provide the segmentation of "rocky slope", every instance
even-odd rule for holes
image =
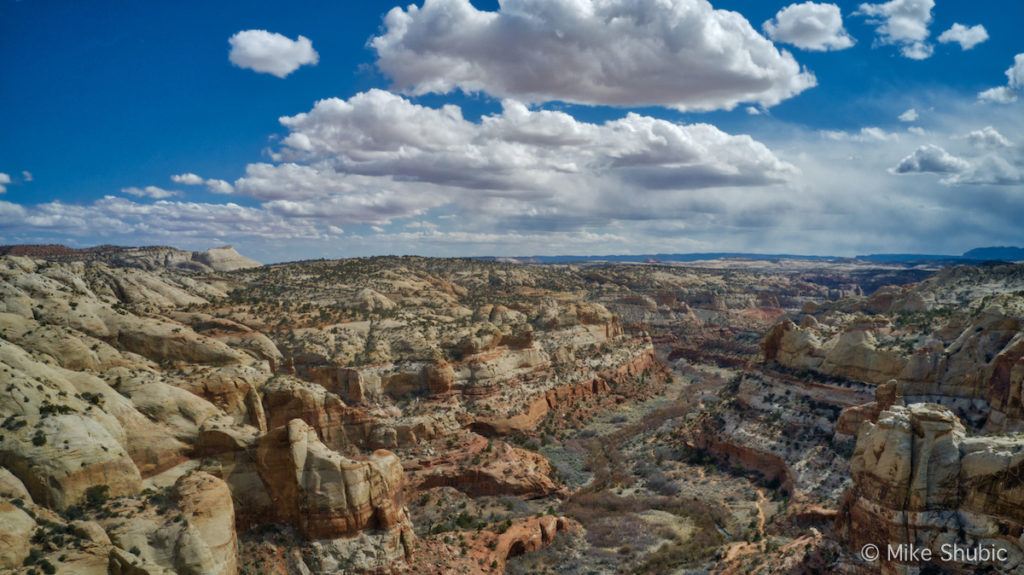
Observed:
[[[902,395],[911,400],[928,400],[945,404],[975,425],[994,431],[1012,431],[1024,428],[1021,394],[1024,378],[1024,267],[1006,265],[987,268],[953,267],[920,284],[903,288],[885,288],[866,298],[854,298],[806,309],[798,325],[787,319],[776,325],[765,338],[765,357],[789,368],[879,384],[895,379]]]
[[[624,333],[615,316],[581,292],[566,290],[573,280],[495,266],[456,265],[460,278],[426,268],[432,262],[338,262],[262,268],[254,271],[232,251],[216,250],[183,260],[176,251],[147,250],[92,252],[80,261],[73,252],[44,260],[13,256],[0,257],[0,370],[2,374],[0,464],[6,484],[4,521],[11,529],[0,550],[5,568],[24,570],[229,573],[252,568],[247,550],[267,550],[266,528],[288,530],[290,543],[270,548],[289,557],[283,569],[328,573],[411,569],[424,557],[416,549],[447,544],[415,535],[406,506],[411,495],[446,485],[470,496],[546,497],[563,493],[546,458],[502,439],[511,434],[529,434],[547,414],[598,398],[633,393],[639,378],[660,378],[649,338]],[[542,521],[509,516],[512,526],[478,542],[485,551],[468,564],[481,571],[499,570],[508,555],[544,546],[568,524],[550,515]],[[44,530],[74,535],[76,522],[89,523],[81,557],[61,553],[64,540],[47,546]],[[235,271],[230,278],[200,271]]]
[[[836,442],[857,441],[850,465],[853,483],[844,496],[837,522],[837,537],[852,551],[870,543],[885,549],[912,545],[930,550],[933,559],[883,557],[879,564],[884,573],[912,573],[923,566],[940,567],[947,572],[968,573],[984,568],[1007,573],[1022,570],[1021,497],[1024,484],[1016,474],[1024,453],[1022,394],[1024,386],[1024,265],[949,268],[916,285],[883,288],[872,295],[805,307],[802,312],[779,322],[765,335],[763,346],[765,359],[801,376],[878,384],[875,401],[845,408],[835,423]],[[1002,560],[971,564],[942,557],[953,546],[1005,550]]]
[[[83,251],[36,250],[0,258],[0,570],[24,573],[329,573],[662,572],[690,569],[728,573],[873,572],[854,556],[858,542],[987,542],[1020,551],[1020,441],[1023,284],[1019,267],[954,268],[916,284],[875,289],[881,282],[921,278],[921,272],[830,265],[764,268],[634,265],[552,266],[405,257],[301,262],[258,267],[227,248],[198,254],[165,248],[101,248]]]

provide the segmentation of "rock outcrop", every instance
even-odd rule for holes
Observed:
[[[226,272],[259,267],[263,265],[256,261],[241,255],[232,246],[225,246],[214,248],[201,252],[193,252],[192,257],[192,261],[201,263],[215,271]]]
[[[953,572],[974,572],[974,566],[955,561],[942,562],[943,545],[958,545],[964,548],[979,546],[1005,550],[1007,561],[989,565],[1009,573],[1024,566],[1024,546],[1018,536],[1024,528],[1024,480],[1016,473],[1024,467],[1024,440],[1006,437],[967,437],[964,426],[951,411],[933,404],[913,404],[909,406],[893,406],[879,414],[877,423],[865,422],[861,427],[851,465],[854,484],[848,493],[836,524],[853,550],[870,543],[881,547],[907,545],[929,548],[935,557],[934,562]],[[883,573],[909,573],[911,568],[921,567],[915,562],[882,559]]]

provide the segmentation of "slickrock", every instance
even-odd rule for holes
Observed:
[[[31,517],[20,508],[8,501],[0,500],[0,569],[13,570],[21,565],[30,552],[30,540],[37,523]]]
[[[907,407],[893,406],[879,415],[877,423],[865,422],[861,427],[851,465],[854,484],[845,499],[836,525],[853,550],[870,543],[883,547],[911,544],[931,548],[936,564],[940,561],[943,544],[967,547],[977,545],[1005,549],[1009,560],[997,566],[1008,573],[1024,565],[1024,548],[1019,538],[1013,535],[1024,529],[1024,491],[1019,480],[1009,479],[1017,468],[1024,465],[1024,440],[994,437],[967,437],[963,425],[951,411],[932,404],[913,404]],[[911,561],[882,560],[883,573],[905,573],[917,563]],[[954,572],[969,572],[973,569],[961,561],[943,565]]]
[[[63,509],[81,502],[90,487],[106,484],[113,496],[132,495],[141,490],[141,478],[137,468],[122,445],[94,419],[80,414],[57,414],[40,420],[36,426],[25,426],[10,434],[0,446],[0,464],[20,479],[36,502],[57,509]]]
[[[203,252],[194,252],[192,255],[192,260],[202,263],[215,271],[232,271],[260,267],[262,264],[239,254],[232,246],[224,246],[217,248],[212,248]]]
[[[237,573],[237,547],[233,506],[230,491],[223,481],[205,473],[196,472],[183,476],[167,493],[152,493],[139,499],[122,500],[108,503],[98,520],[115,547],[111,551],[111,561],[129,572],[134,568],[159,573],[230,575]]]

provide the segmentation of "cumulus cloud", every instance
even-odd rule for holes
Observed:
[[[295,41],[283,35],[263,30],[244,30],[233,35],[229,40],[230,47],[229,59],[235,66],[284,78],[303,65],[317,65],[320,55],[313,49],[312,42],[301,34]]]
[[[962,172],[970,168],[970,163],[963,159],[953,155],[937,145],[928,144],[920,147],[911,154],[902,159],[891,171],[896,174],[927,173],[947,174]]]
[[[230,194],[234,192],[233,186],[227,181],[220,179],[206,179],[194,173],[190,172],[171,176],[173,182],[185,185],[205,185],[210,192],[221,194]]]
[[[780,50],[758,33],[740,13],[715,9],[705,0],[505,0],[497,12],[477,10],[468,0],[425,0],[422,6],[396,7],[385,16],[383,34],[370,40],[380,70],[392,78],[395,88],[412,94],[445,93],[458,89],[528,102],[560,101],[613,106],[659,105],[684,110],[730,109],[743,102],[770,107],[815,85],[815,76],[801,67],[788,52]]]
[[[919,114],[916,109],[910,108],[898,116],[898,119],[902,122],[913,122],[917,120],[919,116]]]
[[[989,38],[987,31],[982,24],[968,27],[958,23],[954,23],[950,28],[939,35],[938,40],[941,43],[950,43],[954,42],[959,44],[963,50],[970,50],[975,46],[985,41]]]
[[[1014,63],[1005,73],[1008,78],[1008,87],[1018,90],[1024,88],[1024,53],[1015,55]]]
[[[802,49],[816,51],[843,50],[852,46],[856,43],[843,26],[841,13],[838,5],[810,2],[806,2],[799,4],[792,4],[780,10],[773,19],[766,21],[762,26],[768,36],[775,41],[791,44]]]
[[[199,185],[203,183],[204,179],[196,174],[192,173],[184,173],[184,174],[171,175],[171,180],[176,183],[187,185]]]
[[[483,117],[478,124],[466,120],[458,106],[426,107],[384,90],[371,90],[345,100],[334,98],[319,101],[308,113],[281,119],[290,131],[277,158],[306,164],[325,163],[348,175],[387,176],[396,181],[414,181],[455,188],[476,190],[488,196],[534,201],[557,194],[559,189],[600,186],[602,181],[669,189],[690,189],[726,186],[768,185],[785,181],[796,172],[794,167],[778,160],[767,146],[747,136],[733,136],[706,124],[683,125],[633,114],[602,124],[589,124],[552,110],[533,110],[514,100],[504,100],[501,114]],[[250,181],[239,181],[237,187],[246,192],[254,191]]]
[[[220,179],[207,179],[205,183],[209,191],[220,194],[229,194],[233,193],[233,186],[227,181]]]
[[[11,180],[10,176],[6,173],[0,172],[0,194],[7,192],[6,191],[6,186],[10,184]]]
[[[992,126],[987,126],[981,129],[972,131],[962,137],[969,141],[972,145],[982,148],[1007,148],[1013,145],[1011,141]]]
[[[22,178],[24,182],[29,183],[27,182],[32,182],[34,178],[33,174],[29,171],[27,170],[23,170],[22,173]]]
[[[289,132],[272,155],[273,163],[251,163],[234,183],[235,194],[256,199],[269,214],[327,225],[384,225],[396,219],[419,218],[439,208],[456,209],[473,222],[541,229],[573,229],[597,220],[620,219],[651,220],[678,217],[704,200],[698,196],[716,196],[714,210],[720,210],[729,191],[785,185],[799,173],[794,166],[777,158],[767,146],[747,136],[730,135],[706,124],[684,125],[635,114],[600,124],[582,122],[563,112],[531,109],[520,102],[505,100],[501,112],[469,122],[458,106],[427,107],[383,90],[372,90],[344,100],[335,98],[320,101],[308,112],[280,119]]]
[[[990,88],[978,93],[978,98],[980,101],[1004,104],[1014,103],[1017,99],[1017,95],[1015,91],[1005,86]]]
[[[926,41],[930,33],[929,28],[932,18],[932,10],[935,4],[934,0],[891,0],[887,2],[873,4],[867,3],[861,4],[856,14],[868,17],[868,22],[876,26],[879,44],[899,46],[902,56],[912,59],[919,60],[930,57],[934,48]]]
[[[1013,65],[1005,71],[1008,81],[1006,86],[997,87],[985,90],[978,94],[979,100],[1005,104],[1015,102],[1018,96],[1017,95],[1024,87],[1024,53],[1015,55]]]
[[[953,151],[934,143],[928,143],[919,147],[911,154],[903,158],[890,172],[896,174],[928,173],[941,175],[939,182],[947,186],[960,187],[971,186],[976,189],[1005,186],[1020,186],[1024,181],[1024,158],[1011,140],[989,124],[983,128],[944,134]],[[1022,125],[1017,119],[1002,117],[1000,125],[1014,133],[1018,133]],[[929,138],[943,138],[943,133],[929,133]],[[954,126],[962,126],[965,120],[961,117]]]
[[[122,193],[141,198],[164,199],[180,195],[180,192],[176,191],[168,190],[155,186],[146,186],[144,187],[128,187],[121,189]]]

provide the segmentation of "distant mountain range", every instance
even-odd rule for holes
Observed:
[[[506,258],[486,257],[477,259],[497,260],[504,259],[530,263],[553,264],[601,262],[687,262],[728,259],[762,261],[795,260],[832,262],[859,261],[878,263],[911,265],[918,264],[937,264],[974,263],[988,261],[998,261],[1009,262],[1024,261],[1024,247],[982,247],[970,250],[960,255],[900,253],[859,255],[854,257],[786,254],[772,254],[737,252],[669,253],[622,255],[602,255],[584,256],[570,255]]]
[[[740,252],[663,253],[623,255],[573,255],[506,257],[484,256],[471,259],[498,261],[514,261],[524,263],[555,264],[609,262],[631,263],[688,262],[731,259],[736,260],[765,261],[796,260],[826,262],[868,262],[901,265],[929,264],[934,265],[952,265],[958,263],[974,263],[990,261],[1015,262],[1024,262],[1024,247],[993,246],[972,249],[960,255],[899,253],[858,255],[854,257],[845,257],[821,255],[775,254]],[[165,252],[180,252],[192,260],[192,253],[165,246],[126,247],[105,245],[79,249],[57,244],[0,245],[0,255],[20,255],[48,259],[69,259],[154,254]],[[246,259],[244,267],[257,263],[244,258],[228,246],[209,251],[231,259]],[[208,252],[195,252],[197,259]]]

